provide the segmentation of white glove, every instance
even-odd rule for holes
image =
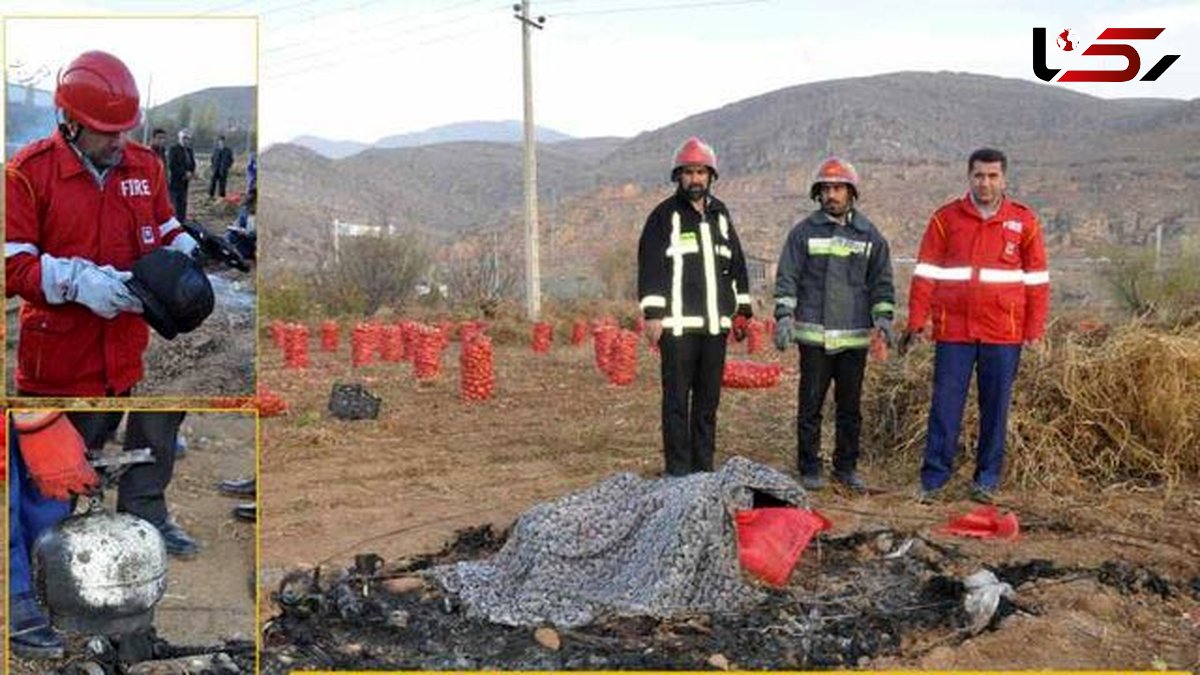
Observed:
[[[142,303],[128,288],[124,282],[132,278],[132,273],[117,270],[110,265],[101,266],[82,258],[59,258],[44,254],[40,257],[42,289],[49,304],[62,304],[66,302],[77,302],[86,306],[96,314],[106,319],[113,318],[122,311],[139,313],[143,311]]]
[[[175,237],[167,248],[173,250],[180,252],[190,257],[194,257],[194,254],[199,245],[197,241],[187,232],[182,232]]]

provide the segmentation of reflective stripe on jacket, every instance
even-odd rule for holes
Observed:
[[[733,314],[752,315],[748,276],[743,251],[725,205],[718,199],[710,197],[704,215],[700,214],[681,192],[661,202],[649,215],[640,238],[638,252],[638,298],[645,319],[662,319],[665,334],[677,335],[699,332],[715,335],[731,329]]]

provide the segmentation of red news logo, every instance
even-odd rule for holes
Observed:
[[[1096,42],[1082,52],[1082,56],[1118,56],[1126,58],[1127,64],[1125,70],[1067,70],[1058,78],[1057,82],[1127,82],[1133,80],[1141,69],[1141,59],[1138,51],[1133,46],[1123,43],[1102,44]],[[1033,30],[1033,71],[1038,78],[1047,82],[1052,82],[1061,69],[1048,68],[1046,64],[1046,28],[1036,26]],[[1163,32],[1165,28],[1106,28],[1096,40],[1153,40]],[[1155,81],[1178,59],[1180,55],[1165,55],[1141,77],[1140,81]],[[1057,45],[1065,51],[1073,51],[1074,41],[1070,39],[1069,30],[1065,30],[1056,37]]]

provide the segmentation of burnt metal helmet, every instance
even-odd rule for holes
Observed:
[[[215,297],[211,283],[199,264],[189,256],[174,250],[159,248],[139,259],[132,268],[133,278],[125,283],[143,304],[143,317],[155,331],[168,340],[174,339],[179,333],[187,333],[197,328],[213,312]]]

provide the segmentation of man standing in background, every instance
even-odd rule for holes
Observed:
[[[215,194],[220,197],[225,197],[227,180],[234,161],[232,150],[225,145],[225,136],[217,136],[216,144],[211,156],[211,176],[208,191],[209,199],[213,198]]]
[[[196,165],[192,145],[192,136],[189,129],[185,128],[178,131],[178,142],[169,149],[168,156],[168,187],[176,218],[181,222],[186,222],[187,216],[188,194],[188,188],[190,181],[195,175]]]
[[[155,128],[152,133],[150,147],[161,162],[165,170],[167,163],[167,135],[165,130],[161,128]]]

